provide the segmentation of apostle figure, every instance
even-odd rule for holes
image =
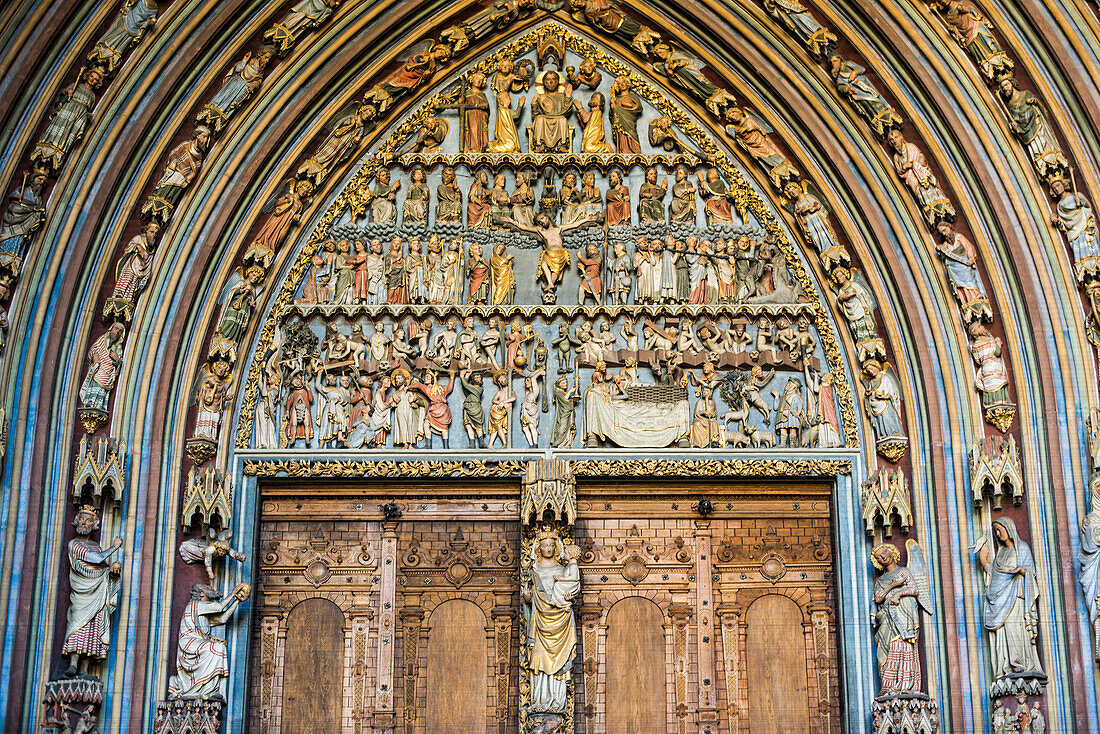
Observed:
[[[106,659],[109,650],[111,633],[111,616],[117,605],[120,590],[119,575],[122,567],[119,562],[108,563],[109,559],[121,548],[124,539],[117,537],[109,548],[103,548],[89,537],[101,526],[96,507],[85,505],[76,514],[73,523],[77,537],[71,540],[68,546],[70,592],[65,636],[61,655],[69,658],[68,676],[75,676],[79,672],[88,673],[88,662]]]
[[[397,210],[396,205],[396,195],[401,186],[401,180],[396,181],[391,185],[391,178],[390,171],[385,168],[380,168],[376,175],[375,187],[370,191],[371,218],[374,223],[392,223],[396,221]]]
[[[254,55],[250,50],[244,56],[225,76],[222,87],[204,107],[196,118],[196,123],[208,125],[216,132],[220,132],[239,105],[246,101],[262,83],[266,67],[272,57],[271,51],[265,49]]]
[[[923,552],[915,541],[909,540],[907,545],[909,567],[900,565],[901,553],[895,546],[883,543],[875,546],[871,554],[872,565],[881,573],[875,581],[873,592],[876,608],[872,618],[875,629],[877,664],[880,676],[880,697],[918,693],[921,681],[920,653],[917,647],[920,630],[922,609],[929,614],[933,612],[926,565]]]
[[[79,76],[76,82],[62,90],[56,108],[43,134],[31,154],[31,159],[40,162],[51,170],[56,171],[60,168],[63,159],[77,142],[82,138],[96,100],[95,91],[103,81],[103,70],[99,67],[94,67]]]
[[[651,166],[646,169],[645,180],[640,189],[638,210],[640,222],[665,222],[665,216],[663,200],[667,192],[668,184],[665,178],[659,186],[657,183],[657,169]]]
[[[252,588],[247,584],[238,584],[227,598],[208,584],[196,583],[191,590],[191,599],[184,609],[179,631],[176,661],[177,674],[170,677],[168,688],[169,700],[187,699],[208,700],[225,702],[226,688],[229,672],[226,640],[212,635],[212,627],[226,624],[239,604],[249,598]]]
[[[554,71],[547,71],[540,75],[541,84],[537,84],[536,88],[541,90],[531,99],[532,120],[530,147],[533,153],[569,153],[571,146],[571,130],[566,119],[573,107],[572,88],[568,83],[563,86],[559,74]]]
[[[488,182],[488,173],[484,170],[480,170],[476,174],[474,182],[468,191],[467,202],[467,227],[474,229],[487,229],[490,224],[490,210],[491,206],[490,189]]]
[[[569,568],[560,562],[567,555],[560,539],[552,530],[546,529],[538,533],[532,548],[531,571],[523,576],[521,590],[527,627],[530,667],[526,672],[530,676],[531,714],[566,714],[567,681],[571,678],[577,643],[573,605],[580,591],[580,579],[575,567],[580,548],[570,547]]]
[[[622,174],[617,170],[612,170],[609,174],[609,187],[605,195],[606,211],[606,223],[608,227],[620,225],[629,226],[631,222],[630,191],[623,181]]]
[[[462,215],[461,194],[456,183],[456,176],[454,167],[449,165],[442,168],[442,182],[437,188],[436,222],[461,222]]]
[[[668,215],[669,222],[684,222],[694,224],[696,220],[696,188],[688,177],[687,169],[683,166],[679,166],[675,173],[675,181],[672,187],[672,199],[669,206]],[[710,218],[709,201],[708,202],[708,225],[711,224]]]
[[[1037,573],[1029,545],[1021,539],[1013,520],[1006,517],[1000,517],[991,524],[995,540],[987,534],[978,543],[975,549],[979,562],[985,570],[986,580],[982,620],[990,639],[990,655],[995,687],[998,679],[1009,677],[1028,677],[1045,678],[1035,645],[1039,624],[1036,606],[1039,595]]]
[[[784,194],[791,203],[802,229],[804,240],[813,246],[825,262],[838,261],[846,259],[829,219],[828,211],[819,199],[807,192],[802,182],[791,180],[784,186]]]
[[[729,191],[719,172],[716,168],[709,168],[706,173],[698,172],[699,188],[700,195],[705,199],[705,213],[707,225],[711,226],[722,224],[732,223],[732,216]]]
[[[410,176],[410,185],[402,209],[402,218],[403,224],[418,223],[427,223],[429,203],[429,191],[425,181],[426,174],[423,168],[415,167]]]
[[[503,225],[503,218],[508,216],[511,212],[511,197],[506,188],[506,177],[504,173],[497,173],[494,177],[494,184],[489,193],[490,211],[490,224],[494,229]]]
[[[518,227],[531,226],[534,220],[534,212],[535,194],[529,183],[527,174],[518,170],[515,174],[516,180],[516,187],[510,196],[511,208],[511,219],[518,223]]]
[[[131,3],[125,3],[121,12],[117,15],[109,28],[95,45],[88,57],[89,62],[103,64],[108,74],[113,73],[121,61],[124,53],[133,45],[139,42],[145,31],[157,21],[158,6],[155,0],[137,0]]]
[[[152,194],[146,201],[141,210],[142,217],[148,219],[159,219],[166,223],[171,217],[186,188],[198,173],[210,139],[210,129],[202,125],[197,125],[193,130],[189,141],[180,144],[170,152],[163,174]]]

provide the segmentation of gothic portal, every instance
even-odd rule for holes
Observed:
[[[0,248],[0,408],[4,422],[0,729],[48,732],[462,734],[780,734],[1097,731],[1100,581],[1098,316],[1100,249],[1092,201],[1099,190],[1100,12],[1089,0],[847,2],[843,0],[472,0],[457,2],[128,0],[120,5],[16,3],[0,12],[3,77]]]

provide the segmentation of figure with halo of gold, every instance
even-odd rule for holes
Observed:
[[[537,532],[532,547],[530,573],[524,573],[521,586],[527,632],[526,643],[530,652],[530,668],[526,672],[530,677],[531,695],[530,715],[565,715],[567,703],[567,682],[571,678],[577,643],[573,606],[580,594],[580,575],[578,561],[582,550],[576,545],[564,546],[559,534],[549,525]]]
[[[567,117],[573,109],[572,88],[568,83],[562,84],[561,75],[552,70],[540,73],[536,79],[536,93],[531,100],[532,121],[529,144],[531,153],[571,153],[572,130],[568,124]]]

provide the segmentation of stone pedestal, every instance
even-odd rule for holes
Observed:
[[[872,734],[935,734],[939,731],[938,712],[938,705],[935,700],[919,694],[911,696],[900,696],[874,699],[871,707],[872,721]]]
[[[58,734],[75,731],[83,724],[81,731],[98,731],[98,717],[103,698],[103,684],[97,677],[89,676],[50,680],[46,685],[43,702],[44,710],[41,734]]]
[[[221,723],[221,714],[224,704],[220,701],[189,699],[177,699],[158,702],[153,727],[153,734],[218,734]]]

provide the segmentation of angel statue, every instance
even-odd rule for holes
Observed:
[[[227,556],[240,562],[246,562],[247,556],[242,552],[233,549],[229,544],[229,540],[232,536],[232,531],[227,529],[219,531],[209,528],[207,538],[198,537],[183,541],[179,548],[180,557],[188,564],[203,562],[211,585],[215,582],[213,563],[215,559]]]
[[[1079,582],[1083,588],[1087,610],[1094,629],[1094,658],[1100,661],[1100,477],[1093,477],[1091,483],[1090,510],[1082,523],[1080,535],[1081,547],[1079,559],[1080,567]]]
[[[1041,689],[1038,685],[1027,685],[1027,679],[1045,679],[1035,642],[1039,624],[1036,606],[1039,594],[1036,568],[1029,545],[1021,539],[1013,520],[1002,516],[991,524],[995,540],[987,533],[973,548],[985,572],[986,584],[982,620],[990,639],[990,659],[994,678],[990,694],[996,696],[1025,691],[1037,695]]]
[[[872,616],[877,652],[877,664],[881,682],[880,697],[919,693],[921,681],[920,656],[917,647],[921,621],[921,610],[930,615],[934,614],[926,560],[922,550],[915,540],[909,540],[906,544],[908,566],[900,566],[901,552],[895,546],[883,543],[872,549],[871,562],[881,574],[875,581],[873,591],[876,610]]]

